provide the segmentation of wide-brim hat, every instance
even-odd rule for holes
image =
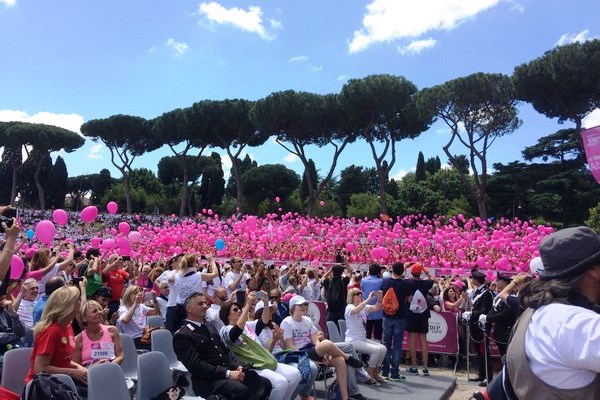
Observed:
[[[512,279],[510,276],[501,274],[499,271],[497,274],[496,280],[499,281],[504,281],[509,283],[513,280]]]
[[[589,268],[596,265],[600,265],[600,236],[594,231],[588,227],[582,226],[577,227],[567,228],[556,232],[543,239],[539,247],[540,254],[544,268],[540,273],[540,279],[547,280],[561,278],[580,274]]]

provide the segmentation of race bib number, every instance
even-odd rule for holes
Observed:
[[[105,359],[111,359],[115,357],[114,343],[110,342],[102,342],[100,343],[92,343],[91,348],[90,354],[90,358],[95,361]]]

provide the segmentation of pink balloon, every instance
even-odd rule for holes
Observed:
[[[318,267],[320,264],[319,260],[315,259],[313,261],[312,259],[311,265],[314,267]]]
[[[42,243],[46,244],[50,244],[54,237],[56,233],[56,229],[54,225],[51,221],[45,220],[41,220],[36,226],[35,231],[35,235]]]
[[[106,250],[110,250],[115,248],[115,244],[116,245],[114,240],[109,238],[110,239],[107,239],[103,240],[101,247],[102,248]]]
[[[100,238],[96,237],[95,237],[91,239],[91,245],[94,247],[98,247],[100,243]]]
[[[346,243],[345,247],[348,252],[352,252],[355,250],[355,246],[354,243],[350,242],[349,242],[347,243]]]
[[[278,204],[280,201],[280,197],[275,197],[275,200]]]
[[[130,244],[127,238],[123,237],[121,237],[118,241],[119,254],[122,256],[129,256],[131,255],[131,251]]]
[[[141,234],[137,231],[131,231],[128,236],[129,239],[131,243],[138,243],[142,238]]]
[[[24,263],[22,259],[22,258],[17,255],[13,254],[11,262],[10,279],[15,280],[19,279],[21,276],[23,272],[24,268]]]
[[[464,259],[465,258],[465,254],[463,250],[462,249],[458,249],[456,252],[456,256],[460,259]]]
[[[116,202],[112,201],[107,204],[107,211],[111,214],[116,214],[118,210],[118,205]]]
[[[118,226],[119,230],[122,234],[127,235],[130,231],[130,225],[126,222],[120,222]]]
[[[53,211],[52,216],[53,221],[57,224],[61,226],[65,226],[66,225],[68,220],[68,216],[66,212],[62,209],[57,209]]]
[[[325,204],[325,202],[323,201],[321,201],[319,202],[320,206],[324,206]]]
[[[82,210],[80,215],[82,219],[85,223],[94,221],[97,218],[98,214],[98,210],[96,206],[87,206]]]

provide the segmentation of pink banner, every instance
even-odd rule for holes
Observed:
[[[327,319],[326,312],[326,307],[325,302],[319,301],[309,301],[309,306],[307,314],[326,336],[328,335],[326,317]]]
[[[598,183],[600,183],[600,125],[592,128],[582,130],[581,134],[583,141],[587,160],[589,168]]]
[[[446,312],[438,313],[431,310],[431,317],[429,320],[429,331],[427,335],[428,348],[430,353],[447,354],[458,354],[458,315],[451,312]],[[408,332],[404,331],[403,350],[409,350],[408,339]],[[421,351],[421,346],[417,336],[416,342],[417,350]]]

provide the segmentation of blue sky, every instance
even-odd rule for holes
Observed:
[[[338,92],[348,79],[380,73],[403,75],[422,88],[476,72],[496,72],[511,74],[515,66],[533,59],[557,45],[600,37],[597,19],[600,12],[599,0],[374,0],[198,1],[184,0],[162,1],[120,0],[86,1],[65,0],[61,1],[0,0],[0,119],[50,123],[77,131],[83,122],[116,114],[129,114],[150,118],[204,99],[243,98],[257,100],[279,90],[293,89],[325,94]],[[489,164],[520,159],[523,147],[534,144],[538,138],[564,127],[534,111],[529,105],[521,105],[520,116],[524,122],[518,131],[497,141],[489,154]],[[427,158],[438,155],[445,164],[442,148],[450,136],[440,121],[416,139],[397,143],[397,162],[390,176],[398,177],[414,169],[419,149]],[[70,176],[109,168],[116,178],[120,174],[111,164],[107,148],[88,140],[82,149],[64,156]],[[247,151],[260,164],[281,163],[301,173],[303,165],[271,140],[265,145]],[[336,175],[349,164],[374,166],[367,144],[360,142],[349,145],[339,159]],[[137,158],[133,166],[154,169],[159,159],[171,152],[165,148]],[[323,173],[328,168],[331,152],[326,149],[309,149],[309,153]],[[586,121],[587,126],[600,125],[600,111],[594,112]],[[231,164],[223,157],[226,172]]]

